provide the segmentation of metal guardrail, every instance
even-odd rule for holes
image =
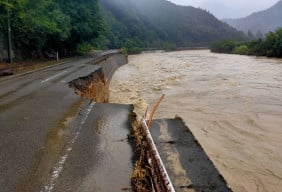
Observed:
[[[145,139],[148,145],[148,148],[146,156],[150,166],[150,169],[152,177],[154,190],[157,192],[175,192],[175,190],[164,165],[163,161],[162,161],[157,149],[149,130],[146,120],[143,118],[141,121],[141,125],[143,133],[144,133]]]

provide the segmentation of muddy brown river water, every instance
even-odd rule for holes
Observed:
[[[113,78],[110,88],[110,102],[129,104],[134,103],[137,113],[142,117],[147,106],[152,107],[162,93],[166,94],[154,118],[171,118],[176,115],[181,116],[192,131],[216,166],[235,192],[253,192],[257,191],[266,192],[272,192],[281,191],[282,187],[282,60],[265,58],[211,53],[207,50],[196,51],[160,52],[129,56],[129,64],[118,69]]]

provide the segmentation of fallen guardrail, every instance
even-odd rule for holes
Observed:
[[[164,96],[163,94],[154,107],[148,121],[146,118],[146,113],[139,123],[135,118],[132,125],[131,137],[133,138],[136,151],[138,155],[138,159],[136,162],[134,171],[131,178],[134,191],[139,192],[149,191],[162,192],[175,192],[174,187],[170,179],[163,162],[161,158],[151,135],[149,128],[152,122],[152,119],[156,110]]]

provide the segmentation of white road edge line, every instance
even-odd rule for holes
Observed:
[[[59,73],[49,77],[49,78],[44,79],[46,80],[41,81],[41,83],[45,83],[49,81],[50,80],[54,79],[59,76],[64,75],[62,74],[69,72],[66,70],[64,71],[63,71]]]
[[[66,149],[64,154],[61,156],[59,161],[56,165],[52,170],[52,175],[50,181],[41,191],[42,192],[52,192],[54,188],[55,184],[55,182],[59,176],[63,169],[64,164],[66,161],[69,155],[72,150],[73,146],[76,141],[76,140],[80,134],[81,130],[87,119],[91,111],[96,103],[92,101],[92,102],[86,110],[86,114],[85,115],[82,119],[78,128],[75,134],[75,135],[69,143],[67,149]]]

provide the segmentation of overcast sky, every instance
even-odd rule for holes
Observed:
[[[190,5],[198,8],[199,7],[207,10],[220,19],[225,18],[238,18],[247,16],[252,13],[255,12],[267,9],[268,8],[275,4],[279,0],[168,0],[176,4],[183,5]]]

